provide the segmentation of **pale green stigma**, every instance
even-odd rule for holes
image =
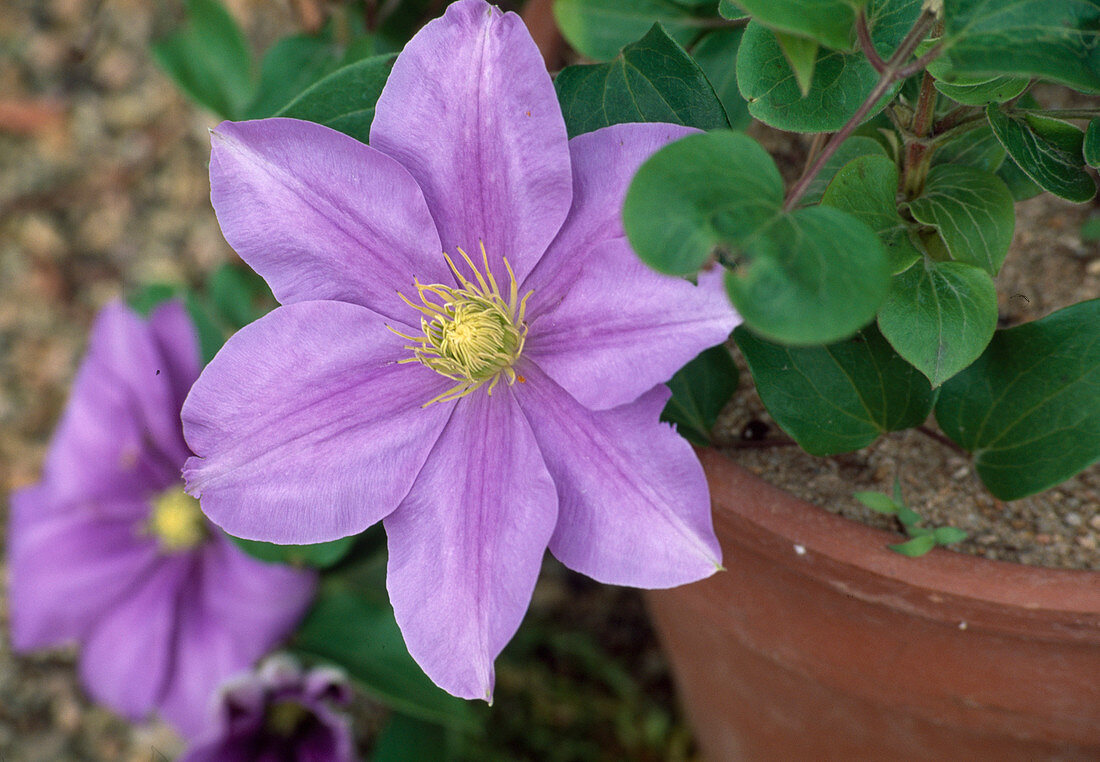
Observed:
[[[148,529],[158,540],[162,548],[169,552],[176,552],[190,549],[202,542],[206,535],[205,521],[197,500],[186,494],[181,487],[174,487],[162,493],[153,500],[153,507],[148,523]]]
[[[421,313],[421,336],[409,336],[390,327],[393,332],[412,343],[406,346],[414,355],[399,362],[419,362],[438,373],[460,383],[423,405],[458,399],[487,384],[487,393],[491,394],[502,376],[510,386],[519,378],[512,367],[523,350],[527,332],[524,316],[526,302],[532,291],[519,300],[516,278],[507,258],[502,258],[509,278],[506,300],[502,293],[489,266],[485,246],[480,244],[484,275],[462,249],[457,249],[475,277],[472,282],[462,274],[448,255],[443,255],[460,285],[456,288],[440,284],[423,285],[413,280],[422,304],[416,304],[402,294],[401,299]]]
[[[284,738],[292,738],[298,731],[310,718],[310,712],[297,701],[275,701],[266,711],[264,726],[274,734]]]

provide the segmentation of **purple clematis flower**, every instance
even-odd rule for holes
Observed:
[[[187,736],[203,730],[208,704],[220,682],[246,668],[290,633],[310,602],[316,583],[314,574],[252,559],[206,522],[195,500],[184,493],[180,470],[190,453],[183,439],[178,411],[201,366],[194,328],[181,304],[169,303],[156,310],[147,323],[119,303],[104,308],[94,325],[88,352],[77,374],[70,400],[49,449],[41,482],[13,494],[8,540],[12,639],[16,650],[25,651],[75,641],[81,644],[80,674],[88,692],[97,700],[134,720],[156,710]]]
[[[296,660],[284,655],[268,657],[257,671],[229,681],[219,690],[211,732],[182,756],[180,762],[354,762],[354,745],[349,722],[334,708],[351,703],[352,691],[343,674],[333,669],[321,667],[304,672]]]
[[[184,475],[211,520],[237,535],[283,543],[318,542],[356,533],[383,519],[389,545],[388,590],[409,651],[435,683],[459,697],[491,698],[494,661],[526,612],[546,547],[567,566],[603,582],[654,588],[705,578],[721,566],[703,471],[689,446],[657,418],[670,394],[662,382],[700,351],[724,340],[738,320],[717,280],[704,276],[700,285],[654,273],[638,261],[624,237],[619,211],[630,178],[647,156],[690,130],[666,124],[621,124],[568,140],[552,82],[522,21],[479,0],[460,0],[411,40],[399,57],[377,105],[368,146],[319,125],[284,119],[222,124],[213,132],[212,201],[226,239],[269,283],[282,306],[234,336],[200,377],[183,408],[184,432],[195,454]]]

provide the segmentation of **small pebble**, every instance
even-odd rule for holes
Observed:
[[[1063,516],[1063,520],[1067,525],[1076,527],[1081,525],[1083,520],[1081,516],[1074,512],[1069,512]]]

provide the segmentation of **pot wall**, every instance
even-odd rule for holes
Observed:
[[[700,453],[711,487],[716,531],[723,547],[726,570],[701,583],[647,594],[651,612],[674,669],[681,694],[704,754],[712,762],[740,760],[975,760],[1100,759],[1100,573],[1039,568],[986,560],[937,548],[921,559],[908,559],[884,548],[898,537],[846,520],[799,500],[749,474],[715,451]]]

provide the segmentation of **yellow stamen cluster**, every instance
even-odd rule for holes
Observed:
[[[192,548],[202,542],[206,535],[205,521],[197,500],[189,496],[178,486],[164,492],[153,500],[153,506],[147,528],[158,540],[163,550],[170,552],[176,552]]]
[[[425,404],[454,400],[464,396],[486,384],[490,395],[502,376],[511,385],[518,378],[512,367],[522,352],[527,332],[524,318],[526,302],[532,291],[520,299],[515,275],[507,259],[502,259],[509,277],[507,300],[503,296],[490,268],[483,243],[481,249],[484,275],[462,249],[457,250],[473,274],[475,281],[467,280],[448,255],[443,255],[461,287],[456,288],[440,284],[425,285],[413,280],[422,304],[416,304],[402,294],[401,299],[421,313],[421,336],[409,336],[392,328],[393,332],[411,343],[405,347],[413,352],[413,356],[399,362],[418,362],[460,383]]]

